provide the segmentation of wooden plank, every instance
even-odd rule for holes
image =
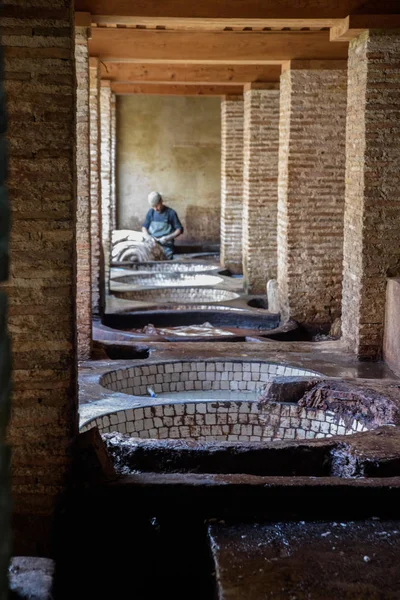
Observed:
[[[246,92],[252,90],[272,90],[279,89],[279,83],[274,83],[268,82],[270,83],[262,82],[249,82],[244,85],[244,92]]]
[[[282,72],[285,72],[289,70],[343,70],[347,69],[347,60],[291,60],[293,61],[288,61],[282,65]]]
[[[111,89],[115,94],[120,95],[152,94],[163,95],[188,96],[210,96],[241,95],[243,92],[243,86],[237,85],[201,85],[197,84],[187,85],[182,84],[178,85],[172,84],[135,84],[111,83]]]
[[[256,81],[271,82],[279,82],[281,71],[280,65],[213,65],[201,64],[197,65],[175,64],[139,64],[102,61],[101,66],[101,77],[115,82],[128,83],[162,83],[185,84],[189,83],[208,84],[232,84]]]
[[[89,28],[91,26],[92,20],[91,16],[89,12],[75,12],[75,27],[85,27]]]
[[[289,32],[199,32],[149,31],[133,29],[105,29],[93,28],[93,38],[89,43],[89,53],[106,59],[128,59],[133,62],[182,63],[198,64],[202,63],[213,64],[277,64],[282,61],[296,59],[347,59],[347,43],[329,44],[329,31]]]
[[[349,42],[356,37],[357,37],[364,31],[370,29],[400,29],[400,14],[388,14],[384,15],[380,14],[368,15],[350,15],[335,25],[330,31],[330,41],[337,42]]]
[[[168,17],[161,16],[157,17],[142,16],[110,15],[98,15],[94,14],[92,17],[92,25],[108,26],[123,25],[129,27],[143,27],[151,29],[160,27],[171,30],[188,31],[220,31],[227,28],[238,29],[243,29],[244,27],[256,29],[262,29],[266,28],[271,29],[294,28],[294,29],[309,28],[314,29],[329,28],[339,23],[340,19],[329,18],[321,19],[284,19],[220,18],[190,18]]]
[[[380,13],[378,12],[393,13],[399,12],[398,0],[367,0],[284,0],[275,1],[255,0],[203,0],[199,1],[181,0],[166,0],[160,1],[146,0],[85,0],[75,0],[75,10],[80,11],[86,11],[99,15],[119,15],[141,17],[206,18],[269,19],[317,19],[344,18],[348,15],[357,12]]]

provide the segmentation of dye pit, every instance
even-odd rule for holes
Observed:
[[[237,293],[222,289],[198,287],[185,287],[183,286],[178,289],[174,287],[163,287],[151,289],[117,291],[115,288],[112,293],[118,298],[154,304],[161,303],[193,303],[204,302],[208,303],[212,302],[220,303],[238,299],[241,296]]]
[[[192,273],[201,272],[220,271],[221,267],[217,264],[197,262],[180,262],[155,261],[151,262],[131,263],[112,263],[113,271],[123,272],[136,271],[142,273]]]
[[[167,287],[213,286],[223,282],[222,277],[199,273],[192,274],[192,273],[173,272],[157,273],[147,273],[139,272],[134,275],[126,275],[113,278],[111,285],[111,291],[117,291],[128,285],[130,290],[145,288],[158,289],[156,288]]]
[[[335,340],[322,336],[316,338],[293,322],[282,326],[277,315],[269,313],[267,299],[245,296],[238,280],[230,277],[210,262],[205,270],[194,271],[224,279],[214,287],[180,286],[168,300],[161,298],[159,289],[143,289],[147,299],[114,298],[102,322],[94,323],[97,358],[80,366],[80,430],[83,436],[100,435],[115,473],[109,481],[87,487],[78,499],[69,530],[87,533],[75,553],[78,565],[85,565],[89,555],[100,571],[112,573],[111,597],[131,585],[132,555],[143,585],[143,597],[158,598],[166,594],[178,598],[223,598],[259,600],[269,588],[280,591],[287,583],[286,573],[276,575],[277,587],[273,587],[277,564],[287,563],[286,537],[298,532],[268,523],[278,541],[258,523],[280,519],[287,523],[296,519],[305,533],[296,552],[301,558],[308,531],[312,551],[298,569],[292,564],[293,572],[299,574],[300,587],[291,579],[293,592],[307,599],[313,584],[314,560],[328,562],[334,584],[338,568],[349,583],[350,597],[354,589],[360,598],[367,588],[360,583],[355,588],[347,564],[351,557],[352,572],[363,573],[360,564],[369,568],[368,585],[375,585],[370,564],[362,559],[372,548],[379,553],[383,538],[379,537],[362,545],[362,526],[350,540],[352,548],[339,563],[325,535],[329,530],[338,549],[333,522],[314,526],[301,519],[334,519],[350,529],[345,519],[393,515],[400,500],[400,383],[384,365],[360,363]],[[226,548],[236,555],[235,535],[240,534],[242,553],[229,574]],[[201,294],[204,289],[236,295],[233,300],[207,300]],[[145,288],[154,273],[170,274],[170,263],[146,271]],[[242,541],[256,520],[260,535],[255,543]],[[133,540],[129,553],[104,553],[104,548],[125,547],[127,539]],[[159,579],[149,596],[148,581],[153,581],[155,562]],[[309,585],[303,596],[300,588],[307,568]],[[141,278],[141,266],[124,272],[130,278],[134,269]],[[270,551],[261,536],[273,540]],[[316,598],[326,598],[324,584]],[[265,570],[266,556],[271,558],[271,568]],[[381,526],[378,534],[396,529]],[[115,528],[115,514],[124,527]],[[245,566],[252,552],[255,556],[249,567]],[[376,590],[381,576],[376,566]],[[140,590],[140,582],[133,581],[134,591]],[[190,301],[181,291],[190,289]],[[339,592],[332,583],[332,597]]]

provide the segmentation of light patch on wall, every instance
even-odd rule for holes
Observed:
[[[220,151],[221,145],[220,100],[216,98],[145,96],[128,96],[118,98],[118,158],[119,228],[140,229],[148,207],[146,198],[150,190],[157,190],[162,194],[166,203],[177,211],[185,228],[181,241],[217,243],[219,239],[220,201]]]

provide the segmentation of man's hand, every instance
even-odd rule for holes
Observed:
[[[159,238],[157,238],[157,240],[160,244],[164,244],[169,240],[169,236],[163,236]]]

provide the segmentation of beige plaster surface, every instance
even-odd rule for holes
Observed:
[[[150,191],[155,190],[161,193],[166,204],[177,211],[186,231],[179,241],[219,243],[220,225],[221,134],[220,98],[150,96],[121,96],[117,98],[117,131],[118,147],[117,151],[118,211],[118,229],[139,229],[148,209],[147,196]]]

